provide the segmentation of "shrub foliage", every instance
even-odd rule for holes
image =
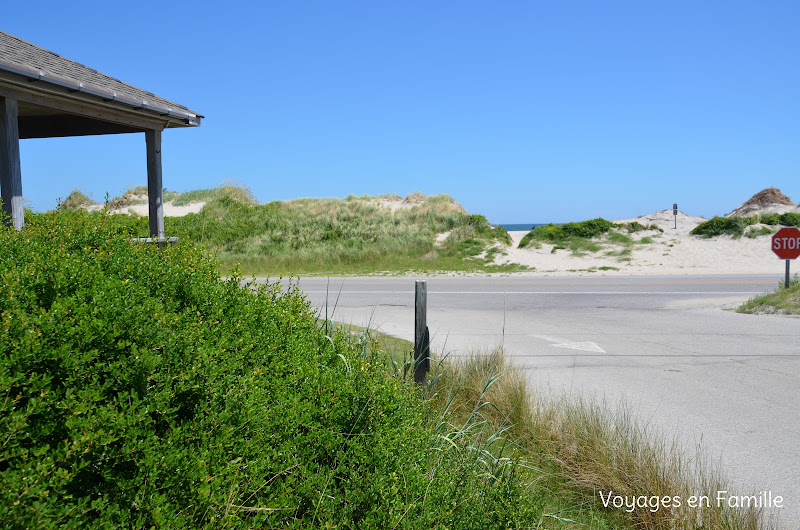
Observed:
[[[615,225],[611,222],[601,218],[579,222],[574,222],[558,225],[553,223],[537,227],[524,236],[519,245],[519,248],[524,248],[533,244],[537,241],[544,241],[549,243],[562,244],[567,241],[578,238],[585,239],[590,239],[605,234]]]
[[[772,213],[749,216],[750,217],[731,217],[729,218],[716,216],[710,220],[700,224],[690,232],[693,235],[708,237],[713,237],[723,235],[729,235],[736,238],[741,237],[749,226],[757,224],[762,224],[770,226],[800,226],[800,214],[788,212],[782,214]],[[764,234],[771,233],[764,231],[760,231]]]
[[[219,280],[215,263],[196,247],[183,243],[162,250],[129,241],[136,224],[82,211],[30,215],[24,231],[0,229],[0,519],[8,528],[84,527],[312,527],[316,526],[430,528],[439,525],[454,528],[518,527],[538,520],[537,504],[519,478],[515,466],[482,450],[480,454],[439,430],[426,416],[418,391],[387,374],[381,359],[338,334],[323,331],[304,297],[294,287],[284,292],[278,283],[242,288],[239,279]]]

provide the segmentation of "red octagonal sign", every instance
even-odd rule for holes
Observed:
[[[782,259],[796,259],[800,254],[800,230],[794,227],[780,229],[777,233],[772,236],[772,251]]]

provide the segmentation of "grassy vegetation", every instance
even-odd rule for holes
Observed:
[[[57,208],[61,210],[72,210],[82,208],[90,205],[95,204],[93,200],[79,189],[75,187],[70,194],[62,201],[59,202]]]
[[[647,429],[625,409],[614,411],[588,400],[570,400],[531,395],[530,386],[523,373],[511,367],[500,348],[489,353],[456,360],[445,359],[435,363],[430,379],[428,404],[440,418],[446,419],[452,432],[464,433],[467,429],[487,440],[502,434],[494,443],[510,444],[513,457],[524,463],[523,471],[541,492],[544,527],[614,528],[725,529],[756,529],[773,527],[756,509],[731,509],[724,506],[698,510],[685,505],[654,511],[648,507],[627,511],[603,506],[599,491],[634,496],[647,492],[652,495],[688,498],[701,492],[731,490],[711,464],[704,459],[702,450],[687,451]],[[363,333],[380,346],[396,352],[390,359],[408,359],[412,344],[368,330],[347,328],[356,333]]]
[[[580,256],[601,251],[611,246],[612,250],[606,250],[605,255],[617,258],[621,261],[629,261],[634,245],[649,244],[654,242],[653,236],[645,236],[635,240],[630,234],[645,231],[664,231],[656,225],[645,226],[637,222],[621,224],[616,224],[601,218],[587,221],[567,223],[562,225],[551,224],[537,227],[524,236],[520,243],[519,248],[533,247],[540,248],[542,243],[548,243],[553,245],[551,252],[555,253],[559,250],[570,250],[574,256]]]
[[[757,224],[766,225],[771,227],[784,226],[800,226],[800,214],[794,213],[787,213],[781,214],[772,213],[743,217],[732,217],[728,218],[716,216],[694,228],[690,234],[706,237],[714,237],[722,235],[727,235],[737,238],[743,237],[747,228]],[[773,231],[765,227],[752,228],[747,232],[748,237],[756,237],[773,233]]]
[[[492,227],[485,217],[467,213],[447,195],[427,197],[417,194],[409,195],[405,201],[395,196],[351,196],[344,199],[306,199],[258,204],[249,189],[234,183],[211,189],[198,190],[171,195],[172,204],[180,205],[201,201],[206,203],[201,212],[183,217],[168,217],[165,221],[165,232],[215,251],[225,273],[229,275],[237,266],[244,274],[265,276],[292,275],[338,275],[451,271],[509,272],[528,269],[520,264],[494,265],[494,257],[512,242],[503,227]],[[109,203],[124,203],[141,190],[133,189]],[[147,219],[133,221],[141,236],[147,233]]]
[[[789,289],[785,289],[785,283],[782,281],[774,292],[758,296],[749,300],[736,310],[741,313],[762,314],[775,314],[796,315],[800,314],[800,280],[796,274],[790,281],[790,285]]]

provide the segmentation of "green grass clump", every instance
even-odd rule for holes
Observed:
[[[771,293],[757,296],[749,300],[737,309],[737,312],[743,313],[760,314],[776,314],[795,315],[800,314],[800,280],[796,274],[790,281],[789,289],[785,289],[785,281],[780,282],[778,289]]]
[[[623,224],[622,227],[629,233],[634,233],[642,231],[654,231],[663,232],[662,228],[655,224],[646,225],[642,224],[637,221],[631,221],[633,222]]]
[[[716,216],[713,218],[695,227],[689,234],[706,237],[714,237],[722,235],[729,235],[735,238],[740,238],[747,227],[758,222],[757,216],[745,217],[733,217],[729,218]]]
[[[544,496],[546,520],[560,527],[675,529],[753,529],[773,528],[773,523],[756,508],[731,508],[725,505],[699,510],[683,502],[681,507],[653,511],[648,508],[637,508],[629,513],[617,508],[603,506],[599,493],[613,491],[618,495],[638,496],[643,494],[687,498],[702,491],[711,495],[720,490],[732,490],[712,463],[706,459],[701,448],[691,451],[682,449],[677,442],[666,439],[646,427],[626,409],[610,410],[607,406],[585,399],[555,399],[532,394],[528,380],[523,372],[511,366],[501,348],[490,353],[453,361],[445,360],[436,363],[432,373],[431,400],[439,409],[449,411],[451,419],[457,425],[478,413],[488,432],[503,430],[505,438],[514,441],[520,454],[539,475],[539,486],[550,494]]]
[[[195,202],[205,202],[226,197],[245,205],[256,205],[257,201],[251,190],[247,187],[234,182],[225,182],[220,187],[188,191],[178,194],[172,199],[172,203],[177,206],[183,206]]]
[[[636,244],[648,244],[653,242],[653,237],[644,237],[638,240],[633,239],[629,234],[645,230],[658,230],[656,226],[646,227],[636,222],[623,225],[617,225],[601,218],[592,220],[561,225],[551,224],[537,227],[524,236],[520,243],[518,248],[525,248],[529,247],[540,248],[543,242],[553,244],[551,252],[568,248],[574,256],[581,256],[589,252],[595,253],[603,249],[606,245],[621,246],[623,250],[613,250],[605,253],[610,256],[627,256],[631,254],[630,247]]]
[[[715,217],[697,226],[690,232],[691,234],[706,237],[715,237],[721,235],[729,235],[735,238],[739,238],[743,235],[750,237],[756,237],[773,232],[763,227],[759,229],[751,229],[745,235],[745,231],[750,225],[761,224],[771,226],[800,226],[800,214],[796,213],[788,212],[783,214],[771,213],[758,215],[754,215],[749,217],[733,217],[729,218],[719,217]]]
[[[90,197],[85,194],[78,188],[74,188],[68,196],[63,201],[59,201],[57,209],[62,210],[73,210],[85,207],[90,205],[95,204]]]
[[[524,236],[519,245],[519,248],[524,248],[530,245],[534,241],[542,241],[564,246],[571,240],[580,239],[590,239],[605,234],[613,227],[613,223],[601,218],[579,222],[572,222],[560,225],[550,224],[537,227]]]
[[[9,527],[305,528],[316,527],[377,528],[496,528],[535,526],[541,519],[540,499],[498,437],[481,438],[479,422],[455,430],[420,401],[418,389],[386,373],[384,359],[344,333],[321,324],[296,288],[282,289],[279,283],[242,288],[238,277],[220,281],[216,264],[203,251],[183,241],[162,250],[129,241],[137,227],[119,223],[115,217],[75,211],[31,215],[24,231],[0,228],[0,501],[0,519]]]
[[[604,405],[585,399],[556,399],[533,395],[525,374],[511,366],[500,348],[491,353],[437,362],[431,376],[431,401],[434,406],[449,413],[451,422],[458,425],[479,414],[487,432],[503,431],[504,438],[514,441],[520,456],[539,474],[539,486],[550,494],[544,496],[545,514],[543,520],[566,527],[673,529],[759,529],[773,527],[758,509],[733,509],[723,505],[700,510],[686,506],[654,510],[638,508],[629,513],[617,508],[603,506],[598,492],[637,496],[643,494],[687,498],[702,491],[712,495],[720,489],[732,490],[711,463],[704,458],[702,449],[687,451],[648,429],[625,408],[613,411]]]
[[[768,226],[762,226],[757,228],[752,226],[747,229],[744,235],[749,238],[753,239],[757,238],[761,236],[770,235],[776,231]]]

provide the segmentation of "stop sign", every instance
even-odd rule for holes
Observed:
[[[777,233],[772,236],[772,251],[782,259],[796,259],[800,254],[800,230],[794,227],[780,229]]]

